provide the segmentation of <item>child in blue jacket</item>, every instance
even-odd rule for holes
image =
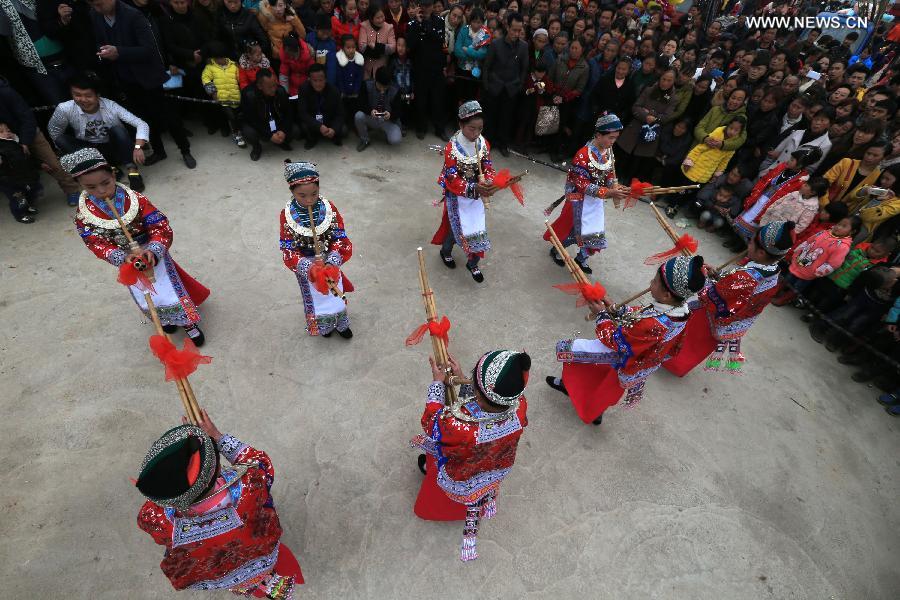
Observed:
[[[316,14],[315,30],[308,33],[306,40],[312,51],[316,63],[324,65],[326,70],[326,79],[331,85],[336,85],[337,79],[337,62],[336,58],[337,50],[337,46],[332,36],[332,33],[330,16],[325,14]]]
[[[343,106],[344,114],[348,127],[358,109],[359,99],[363,81],[365,60],[362,54],[356,51],[356,41],[351,34],[346,34],[341,37],[341,48],[336,54],[337,66],[336,86],[341,95]]]

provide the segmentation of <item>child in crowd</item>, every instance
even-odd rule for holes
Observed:
[[[344,114],[348,127],[358,109],[358,102],[364,74],[364,56],[356,51],[356,40],[351,34],[344,34],[341,39],[341,49],[337,53],[337,79],[336,86],[341,95],[343,106]]]
[[[238,66],[239,87],[242,89],[255,83],[256,75],[260,69],[270,69],[270,63],[267,57],[263,53],[262,49],[256,40],[248,40],[245,44],[245,49],[243,54],[239,57]]]
[[[726,173],[713,178],[698,191],[696,199],[696,208],[700,211],[711,209],[715,203],[715,197],[719,188],[726,184],[732,187],[733,191],[732,197],[736,204],[735,209],[740,212],[744,200],[754,185],[748,177],[756,173],[741,165],[734,166]],[[692,138],[692,133],[688,136]],[[737,216],[733,213],[732,217]]]
[[[817,279],[805,295],[808,301],[821,312],[826,313],[838,308],[843,302],[852,286],[862,274],[874,267],[887,262],[889,255],[898,247],[895,238],[887,237],[871,243],[861,243],[851,250],[841,265],[825,278]],[[801,318],[806,322],[811,322],[814,317],[814,313],[808,313]]]
[[[726,183],[718,188],[716,194],[710,207],[703,209],[699,217],[699,227],[709,232],[716,231],[736,216],[740,209],[741,204],[741,200],[736,196],[734,187]]]
[[[298,95],[299,90],[308,78],[308,72],[315,59],[311,50],[307,43],[292,36],[288,36],[283,43],[280,62],[279,83],[287,92],[289,97],[293,98]]]
[[[793,221],[795,225],[795,232],[801,233],[808,227],[820,210],[820,199],[827,193],[829,185],[828,181],[821,177],[812,177],[803,184],[799,190],[790,192],[776,201],[766,209],[760,217],[760,227],[774,221]]]
[[[547,65],[543,60],[539,60],[534,65],[529,76],[524,81],[524,98],[520,105],[520,115],[516,140],[526,148],[534,140],[534,129],[538,113],[541,107],[547,103],[550,96],[551,84],[547,72]]]
[[[891,306],[896,295],[894,291],[900,271],[900,267],[878,267],[870,270],[859,278],[860,282],[846,304],[826,314],[829,321],[842,328],[854,337],[870,333],[872,329],[882,318]],[[842,354],[847,355],[859,351],[861,344],[855,339],[847,340],[843,332],[831,327],[825,320],[812,323],[810,327],[811,338],[820,343],[824,342],[828,350],[833,352],[842,347]]]
[[[858,216],[844,217],[828,231],[821,231],[802,243],[795,247],[793,259],[779,291],[772,303],[777,306],[781,306],[789,302],[797,293],[802,293],[818,278],[826,276],[842,264],[851,247],[853,237],[860,231],[861,221]]]
[[[661,167],[657,167],[656,171],[662,171],[647,179],[649,181],[661,181],[660,185],[679,185],[678,170],[693,145],[693,124],[689,118],[681,118],[663,126],[659,137],[659,143],[657,147],[656,158]]]
[[[31,205],[40,195],[42,187],[39,181],[39,170],[34,161],[25,151],[18,138],[12,131],[7,123],[0,122],[0,190],[8,197],[10,210],[16,221],[27,224],[35,222],[34,214],[39,211]]]
[[[412,110],[412,104],[414,97],[411,66],[405,38],[400,37],[396,39],[396,53],[390,58],[389,69],[392,74],[394,83],[398,89],[398,123],[404,136],[406,132],[406,121]]]
[[[705,141],[694,146],[682,163],[681,170],[688,183],[706,183],[713,177],[722,175],[736,150],[724,150],[723,146],[711,146]],[[742,116],[734,116],[726,126],[714,129],[707,138],[722,142],[740,136],[746,124],[746,119]],[[676,202],[670,205],[666,211],[669,217],[673,217],[678,213],[678,204],[685,204],[691,200],[693,200],[684,196],[676,197]]]
[[[821,208],[819,212],[807,228],[799,235],[796,238],[794,246],[790,252],[786,254],[783,260],[785,265],[789,265],[792,260],[793,254],[796,248],[801,244],[813,236],[821,231],[830,229],[835,224],[850,214],[847,205],[842,202],[831,202]]]
[[[224,44],[214,41],[209,44],[207,50],[210,57],[201,74],[201,79],[204,89],[211,99],[217,101],[221,108],[221,116],[220,121],[224,121],[227,129],[231,133],[234,143],[239,147],[244,148],[246,144],[242,137],[237,116],[237,110],[240,104],[241,97],[239,83],[238,67],[227,55]]]
[[[333,85],[336,85],[337,71],[337,63],[336,59],[337,49],[337,45],[332,35],[331,24],[331,15],[318,13],[316,16],[315,31],[309,32],[306,40],[311,49],[316,63],[324,65],[326,70],[326,80]]]
[[[350,35],[354,40],[358,39],[360,28],[359,9],[356,0],[344,0],[340,14],[331,18],[332,38],[343,47],[343,36]]]

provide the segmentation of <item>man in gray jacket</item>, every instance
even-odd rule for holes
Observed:
[[[62,153],[68,154],[85,147],[97,148],[109,163],[122,167],[128,175],[130,187],[136,191],[143,191],[144,184],[136,165],[144,163],[143,147],[149,138],[149,127],[145,122],[115,102],[100,96],[95,82],[85,77],[72,79],[70,87],[73,99],[57,106],[48,124],[48,132],[52,141]],[[125,122],[135,128],[136,134],[133,138],[125,127]]]
[[[524,28],[523,19],[519,13],[514,12],[506,15],[507,31],[505,37],[495,40],[489,48],[483,66],[485,117],[485,135],[490,143],[504,156],[509,156],[508,145],[512,134],[513,118],[517,111],[517,104],[528,72],[529,60],[527,44],[522,39]]]

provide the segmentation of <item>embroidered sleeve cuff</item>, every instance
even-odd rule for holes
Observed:
[[[235,437],[229,434],[224,434],[217,444],[220,451],[230,463],[235,463],[239,454],[248,446]]]
[[[427,399],[427,403],[435,403],[444,404],[445,400],[445,388],[442,382],[434,381],[429,385]]]
[[[296,271],[301,274],[305,276],[308,274],[309,269],[313,262],[313,259],[309,257],[301,257],[297,263]]]
[[[147,244],[146,249],[150,250],[154,254],[158,260],[162,260],[165,254],[166,250],[165,246],[159,242],[154,241]]]
[[[124,262],[126,257],[126,253],[121,249],[117,249],[113,250],[107,255],[107,259],[112,265],[117,266],[121,266]]]
[[[340,255],[337,251],[330,251],[327,257],[326,262],[332,265],[339,267],[342,265],[342,259]]]
[[[595,184],[590,184],[585,187],[585,194],[596,197],[600,197],[600,190],[605,189]]]

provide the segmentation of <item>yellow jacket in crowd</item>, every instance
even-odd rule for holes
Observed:
[[[210,59],[202,71],[201,80],[205,90],[212,96],[214,89],[215,97],[220,104],[234,107],[240,104],[240,89],[238,83],[238,67],[234,61],[227,59],[226,65],[221,65]]]

